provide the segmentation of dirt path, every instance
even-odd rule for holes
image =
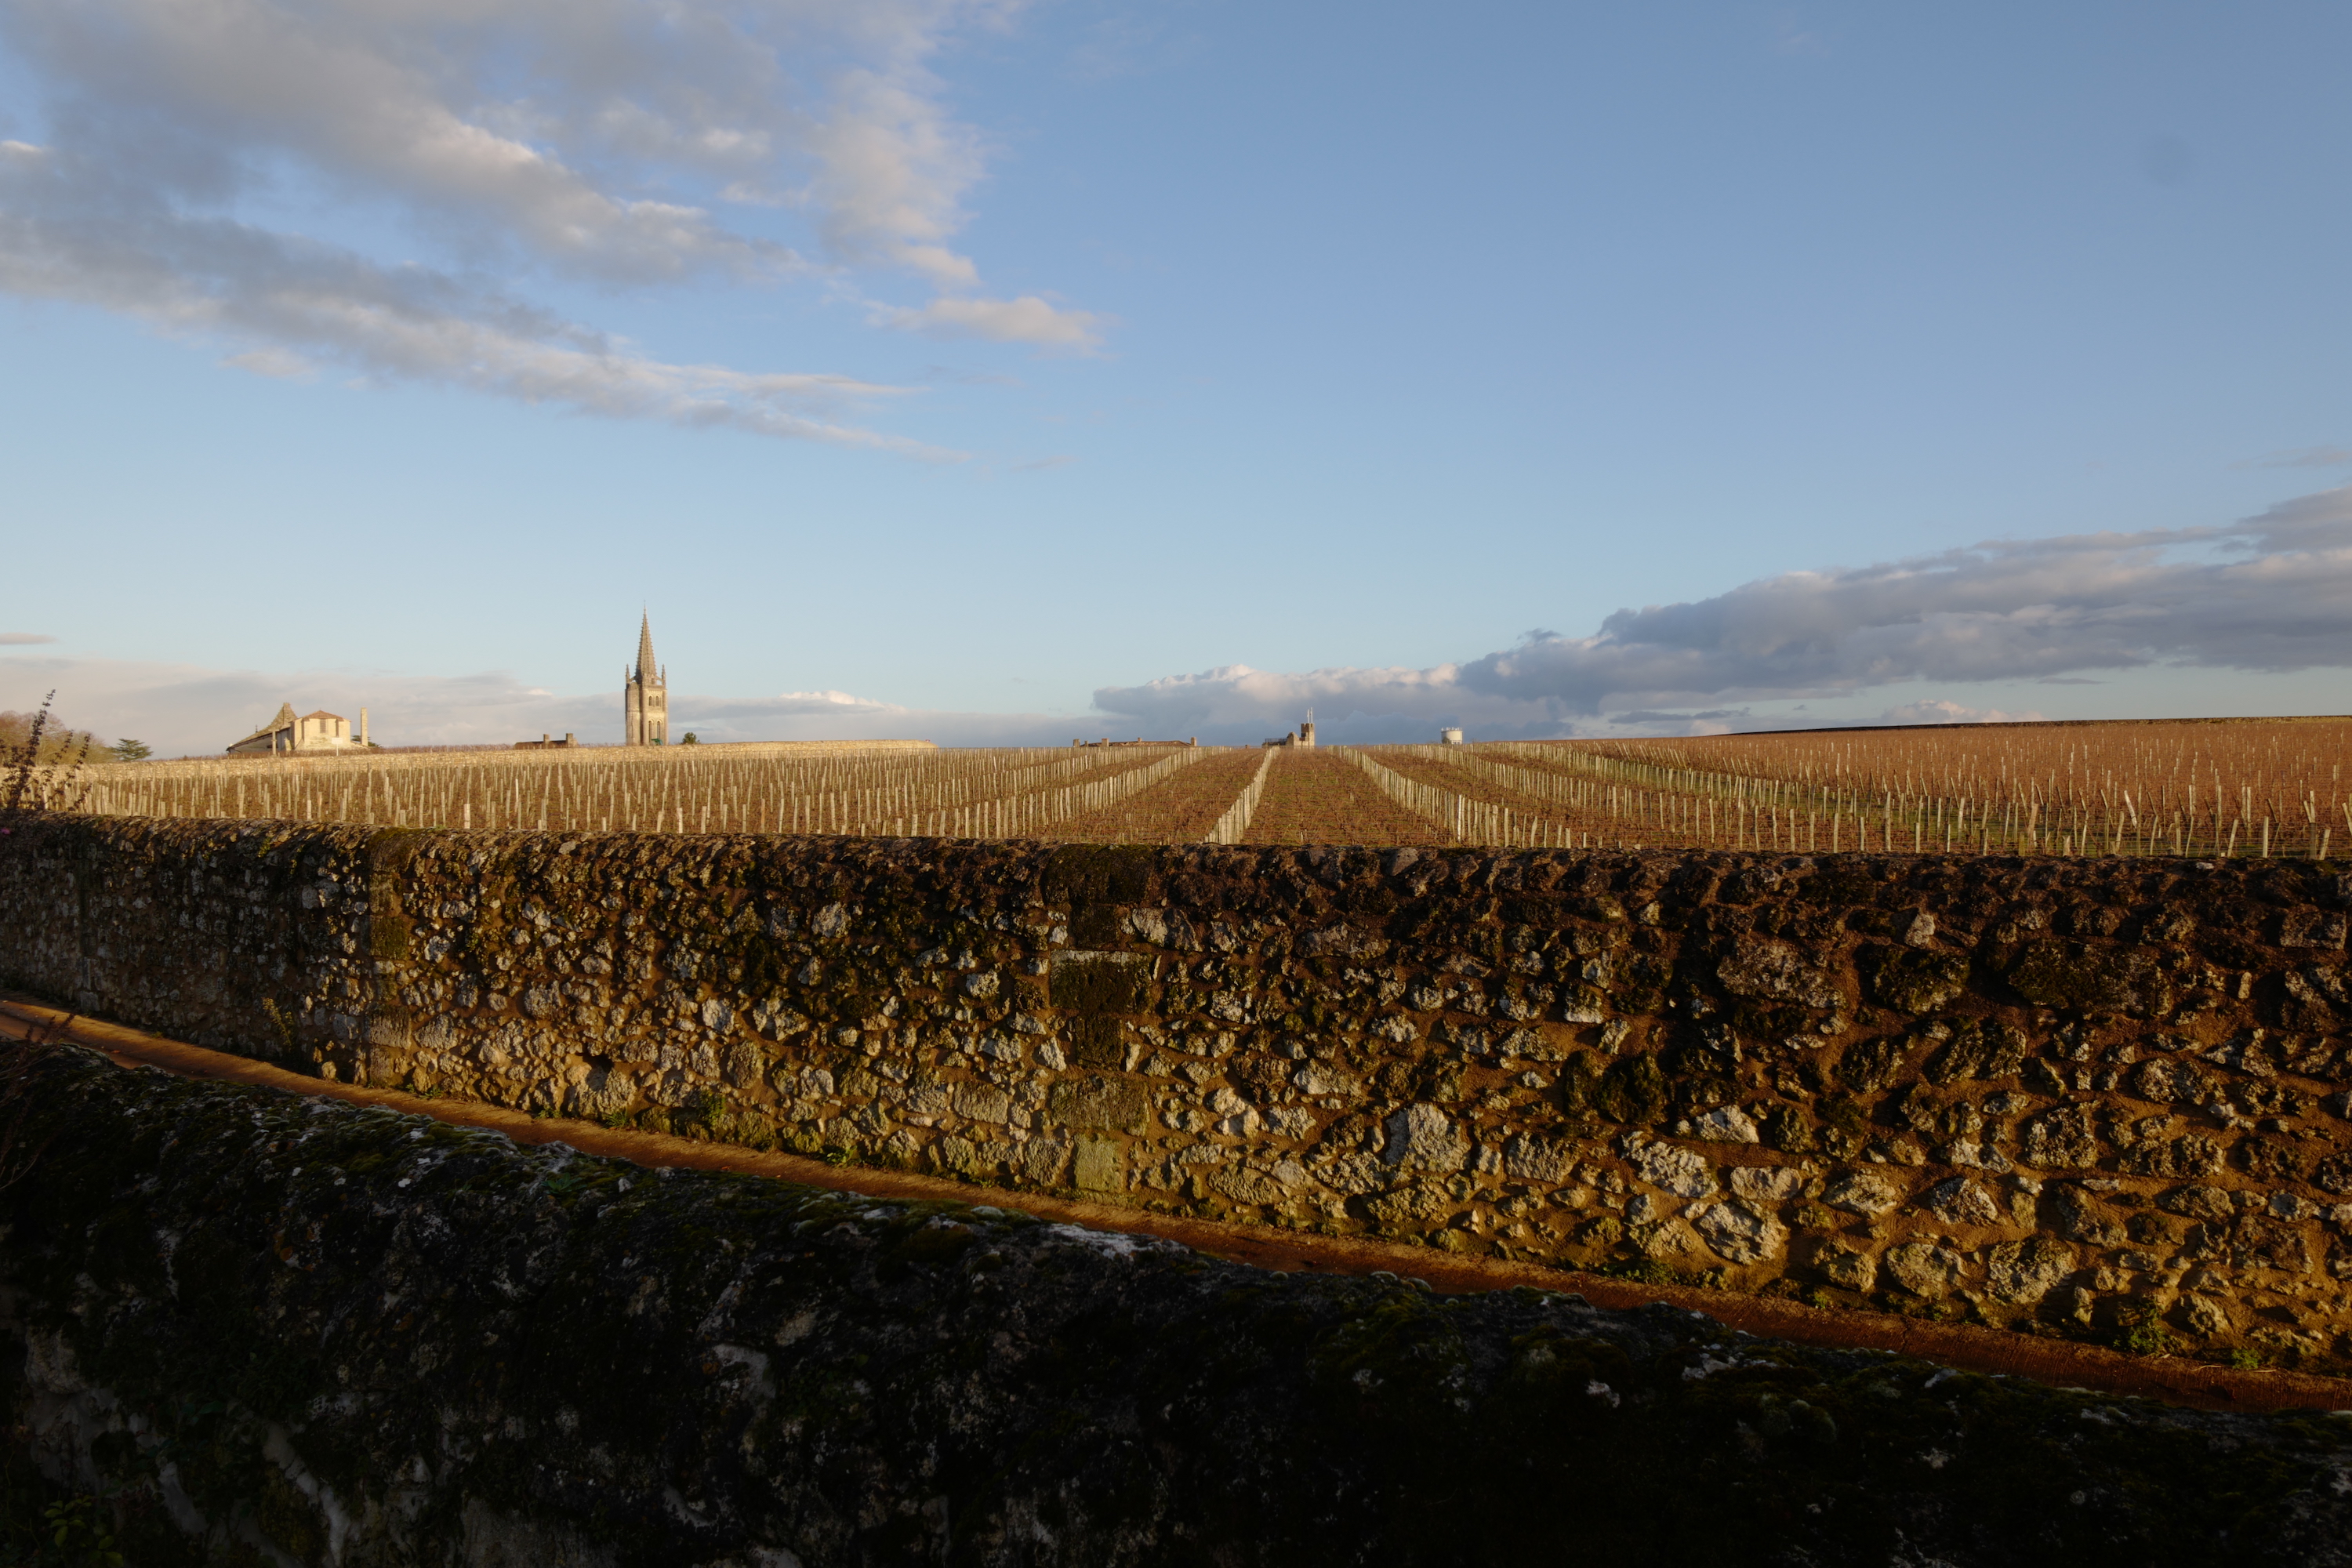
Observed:
[[[1334,844],[1376,847],[1450,843],[1449,836],[1433,822],[1387,799],[1354,763],[1318,750],[1296,749],[1278,757],[1268,773],[1266,786],[1243,842],[1252,845],[1280,846]]]
[[[1045,840],[1163,844],[1201,841],[1234,804],[1257,770],[1263,753],[1254,748],[1218,752],[1192,765],[1179,769],[1172,776],[1116,805],[1041,827],[1035,837]]]
[[[24,996],[0,994],[0,1037],[59,1038],[96,1050],[122,1065],[390,1108],[456,1124],[494,1129],[526,1145],[556,1142],[645,1165],[733,1171],[877,1197],[985,1204],[1097,1229],[1162,1237],[1223,1258],[1279,1272],[1358,1274],[1386,1270],[1449,1294],[1516,1288],[1579,1292],[1596,1304],[1622,1309],[1661,1301],[1702,1313],[1748,1333],[1811,1344],[1885,1350],[1967,1369],[2206,1408],[2258,1411],[2308,1408],[2352,1410],[2352,1383],[2284,1371],[2240,1372],[2173,1358],[2142,1358],[2093,1346],[1879,1314],[1815,1309],[1783,1300],[1658,1286],[1531,1265],[1465,1258],[1369,1238],[1338,1238],[1148,1213],[1120,1205],[1030,1193],[1008,1192],[908,1173],[833,1166],[817,1160],[549,1118],[470,1101],[434,1099],[301,1077],[263,1063],[67,1014]]]

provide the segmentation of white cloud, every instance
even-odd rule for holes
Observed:
[[[1873,567],[1786,573],[1701,601],[1614,613],[1589,637],[1534,632],[1514,648],[1423,670],[1336,668],[1293,676],[1232,667],[1096,692],[1097,706],[1163,730],[1182,727],[1233,740],[1255,728],[1294,722],[1307,708],[1365,738],[1418,738],[1435,723],[1475,722],[1486,735],[1560,733],[1612,708],[1837,696],[1911,679],[1951,683],[2051,678],[2166,664],[2267,671],[2352,666],[2352,486],[2289,501],[2231,527],[1994,542]]]
[[[655,361],[478,282],[417,267],[383,268],[352,252],[219,218],[181,216],[144,191],[117,191],[103,204],[90,194],[108,184],[108,172],[79,155],[41,152],[0,160],[0,291],[91,305],[139,318],[165,331],[257,342],[231,362],[266,375],[300,374],[320,359],[340,362],[374,379],[431,381],[603,416],[652,418],[938,457],[954,456],[845,423],[835,416],[845,405],[898,394],[899,389],[824,374],[757,373]]]
[[[20,646],[51,644],[58,640],[52,635],[24,632],[0,632],[0,646]]]
[[[499,671],[451,678],[346,670],[220,670],[194,666],[25,655],[0,660],[0,710],[30,710],[54,687],[59,721],[109,737],[136,736],[165,756],[217,754],[290,701],[302,712],[321,707],[355,721],[365,706],[374,740],[385,746],[506,744],[570,731],[587,743],[617,743],[621,730],[621,693],[563,694]],[[832,690],[744,699],[672,693],[672,733],[694,730],[702,741],[914,738],[957,745],[1065,745],[1075,732],[1099,721],[1033,714],[973,714],[917,710]]]
[[[929,62],[961,32],[1003,25],[1015,8],[1001,0],[801,0],[749,8],[710,0],[311,1],[291,7],[259,0],[0,0],[0,34],[41,88],[49,121],[44,142],[0,142],[0,292],[97,306],[222,343],[232,363],[268,375],[304,374],[319,361],[600,414],[729,425],[766,434],[904,448],[829,416],[843,397],[881,391],[843,377],[664,363],[530,304],[524,292],[535,279],[644,288],[705,279],[763,282],[842,266],[898,268],[959,295],[937,324],[1001,340],[1090,347],[1098,319],[1037,300],[962,300],[981,281],[974,263],[948,247],[985,160],[977,134],[950,117]],[[357,216],[359,229],[437,261],[397,264],[292,231],[289,211],[328,224]],[[757,215],[762,206],[808,215],[818,258],[719,214]],[[907,325],[934,325],[922,306]]]
[[[2332,444],[2302,448],[2275,451],[2258,458],[2233,463],[2231,467],[2238,469],[2277,468],[2335,467],[2352,465],[2352,449]]]
[[[1235,665],[1097,691],[1089,716],[957,713],[898,705],[835,689],[757,698],[674,695],[673,727],[709,740],[919,737],[949,744],[1054,744],[1104,732],[1245,743],[1286,731],[1313,710],[1324,736],[1363,742],[1431,740],[1437,726],[1460,722],[1486,740],[1598,732],[1703,733],[1790,725],[2035,721],[2038,711],[1963,704],[1933,689],[1989,681],[2080,683],[2074,671],[2156,668],[2273,672],[2352,668],[2352,486],[2293,500],[2230,527],[1997,542],[1877,566],[1782,574],[1699,602],[1616,612],[1590,637],[1532,633],[1513,649],[1430,668],[1334,667],[1297,675]],[[379,738],[389,744],[497,743],[570,730],[593,742],[618,736],[619,695],[562,696],[498,672],[455,679],[327,671],[267,674],[21,654],[0,659],[0,708],[26,708],[56,686],[62,720],[108,735],[134,734],[164,750],[212,753],[289,700],[351,715],[369,704]],[[1904,683],[1929,683],[1928,691],[1868,717],[1857,716],[1859,694]],[[1844,699],[1838,710],[1757,714],[1750,703]],[[18,632],[0,643],[53,640]]]
[[[1034,295],[1008,300],[941,298],[919,309],[884,309],[880,313],[891,325],[940,338],[975,338],[1002,342],[1020,342],[1075,353],[1091,353],[1100,345],[1106,319],[1093,312],[1061,309]]]
[[[1895,725],[2043,722],[2045,715],[2034,710],[2013,711],[1969,707],[1945,700],[1927,700],[1887,709],[1872,723]]]
[[[313,379],[318,369],[310,360],[289,349],[278,346],[267,346],[223,357],[223,364],[276,379],[302,380]]]

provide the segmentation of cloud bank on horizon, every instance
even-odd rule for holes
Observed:
[[[792,692],[763,698],[672,696],[673,726],[713,740],[919,737],[950,744],[1053,744],[1099,733],[1248,744],[1316,710],[1321,732],[1335,741],[1425,740],[1435,724],[1461,723],[1485,738],[1707,732],[1787,723],[1749,719],[1740,702],[1851,696],[1904,682],[2079,682],[2080,673],[2173,666],[2273,673],[2352,666],[2352,486],[2293,500],[2231,526],[1989,542],[1875,566],[1786,573],[1693,602],[1615,612],[1589,637],[1534,633],[1510,649],[1428,669],[1332,668],[1295,675],[1233,666],[1096,691],[1092,711],[1076,715],[961,713],[890,704],[839,691]],[[497,743],[568,729],[593,742],[617,733],[618,695],[563,696],[504,674],[439,679],[317,670],[284,676],[68,658],[45,650],[0,658],[0,707],[27,707],[49,686],[64,687],[59,710],[69,721],[199,755],[226,746],[292,695],[301,705],[370,702],[375,732],[388,743]],[[1891,707],[1864,723],[1936,723],[2040,718],[2038,711],[1981,709],[1931,697]]]
[[[928,62],[960,34],[1004,26],[1019,0],[810,0],[786,7],[738,7],[709,0],[482,0],[459,7],[326,0],[289,7],[257,0],[0,0],[0,37],[29,68],[46,102],[39,141],[0,140],[0,293],[92,306],[226,347],[231,363],[265,374],[300,376],[333,365],[369,378],[433,383],[602,416],[732,426],[760,434],[940,455],[845,421],[844,412],[902,391],[836,375],[667,363],[530,300],[516,280],[630,289],[821,277],[838,292],[863,273],[911,281],[929,298],[913,306],[868,300],[872,320],[889,328],[1087,353],[1100,342],[1102,319],[1034,296],[989,298],[974,260],[952,247],[965,195],[984,170],[979,137],[950,116]],[[430,247],[447,265],[395,260],[295,230],[287,211],[393,230],[375,248]],[[806,216],[810,252],[765,233],[773,208]]]
[[[1432,722],[1469,724],[1494,737],[1569,733],[1620,706],[1619,727],[1725,728],[1738,716],[1722,703],[1843,696],[1899,682],[2062,679],[2079,672],[2175,664],[2270,672],[2352,665],[2352,486],[2290,500],[2231,526],[1993,542],[1871,567],[1783,573],[1700,601],[1615,612],[1589,637],[1535,632],[1509,649],[1427,669],[1341,668],[1284,675],[1233,666],[1095,692],[1095,706],[1159,731],[1237,736],[1269,723],[1290,723],[1311,706],[1334,737],[1421,738]],[[1877,722],[1930,722],[1990,714],[1932,702],[1883,714]],[[1695,713],[1665,710],[1692,704],[1717,706]]]

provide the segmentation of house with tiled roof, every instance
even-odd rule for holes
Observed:
[[[283,703],[277,716],[271,721],[225,749],[229,755],[288,755],[373,749],[368,735],[367,709],[362,708],[358,735],[354,736],[349,720],[321,710],[298,717],[289,703]]]

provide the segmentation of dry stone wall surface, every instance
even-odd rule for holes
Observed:
[[[2346,879],[2316,863],[1049,846],[929,840],[374,832],[280,825],[58,820],[0,839],[0,978],[125,1022],[318,1072],[523,1107],[1289,1226],[1418,1238],[1438,1247],[2059,1330],[2236,1350],[2326,1369],[2346,1365],[2352,1190]]]
[[[646,1169],[377,1109],[119,1069],[74,1051],[0,1059],[0,1098],[40,1153],[8,1160],[0,1197],[0,1446],[11,1534],[40,1518],[28,1470],[102,1519],[137,1567],[768,1568],[1450,1565],[1564,1561],[1855,1567],[2352,1563],[2352,1427],[2332,1415],[2210,1414],[1956,1372],[1891,1355],[1777,1344],[1663,1304],[1624,1313],[1530,1289],[1442,1298],[1393,1278],[1284,1277],[1207,1258],[1171,1243],[1044,1223],[994,1206],[881,1201],[730,1174]]]

